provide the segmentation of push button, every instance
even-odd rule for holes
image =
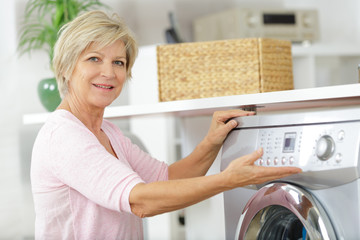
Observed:
[[[291,165],[293,164],[295,160],[294,157],[291,156],[289,159],[290,166]]]
[[[340,153],[336,154],[335,159],[336,162],[339,163],[342,161],[342,155],[343,154]]]
[[[259,160],[259,164],[261,167],[264,163],[264,161],[261,157]]]
[[[341,141],[344,140],[345,136],[345,134],[344,130],[342,130],[338,132],[338,137],[337,135],[338,139],[339,140]]]

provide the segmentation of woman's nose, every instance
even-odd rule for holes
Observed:
[[[102,64],[101,75],[107,78],[111,78],[115,77],[115,73],[114,70],[113,65],[114,64],[105,62]]]

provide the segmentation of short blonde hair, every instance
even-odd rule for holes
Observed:
[[[59,36],[54,48],[53,67],[58,86],[59,91],[62,98],[68,93],[68,82],[80,55],[91,43],[96,42],[100,49],[109,45],[120,39],[125,43],[127,64],[126,62],[127,79],[132,78],[131,70],[138,52],[137,44],[133,35],[130,30],[115,12],[111,17],[104,12],[97,10],[93,11],[90,11],[80,15],[62,27],[59,32]]]

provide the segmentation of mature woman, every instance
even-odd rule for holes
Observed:
[[[129,141],[117,127],[108,121],[103,119],[104,109],[118,97],[126,80],[131,77],[131,71],[137,52],[137,46],[130,32],[115,14],[110,17],[100,11],[93,11],[82,15],[63,27],[55,47],[53,65],[62,98],[61,104],[50,116],[40,131],[34,145],[32,160],[31,176],[36,215],[36,239],[139,239],[143,238],[141,218],[175,210],[194,204],[226,190],[250,184],[259,183],[299,172],[298,168],[268,168],[255,166],[254,162],[263,154],[261,149],[233,161],[225,171],[211,176],[204,176],[214,160],[226,136],[237,125],[234,120],[226,121],[230,118],[253,114],[249,112],[233,110],[215,113],[208,133],[191,154],[185,158],[169,166],[153,158]]]

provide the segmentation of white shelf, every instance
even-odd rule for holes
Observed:
[[[355,57],[359,57],[360,55],[360,47],[359,45],[351,44],[348,45],[344,44],[339,45],[331,44],[316,44],[316,43],[308,46],[296,45],[294,44],[292,47],[292,53],[293,57],[297,57],[316,56],[320,57],[325,56],[334,56]]]
[[[160,114],[171,114],[181,116],[191,116],[209,114],[215,111],[219,110],[252,106],[258,107],[258,111],[275,111],[299,108],[322,107],[345,105],[360,104],[360,84],[343,85],[317,88],[302,89],[286,91],[262,93],[221,97],[165,102],[151,104],[120,106],[108,107],[105,111],[104,118],[125,118],[137,116]],[[23,116],[23,124],[37,124],[44,123],[50,113],[40,113],[38,114],[28,114]]]

